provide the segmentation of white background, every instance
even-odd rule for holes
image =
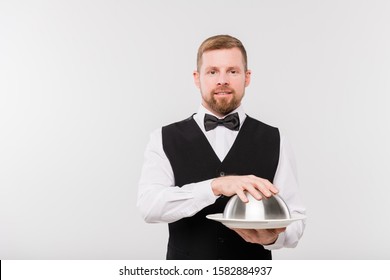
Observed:
[[[200,98],[192,79],[198,45],[206,38],[216,34],[230,34],[239,38],[247,48],[253,83],[247,88],[244,105],[248,114],[283,130],[294,148],[298,165],[302,197],[308,210],[308,226],[297,248],[274,251],[274,259],[390,259],[389,195],[390,149],[390,2],[384,0],[278,1],[172,1],[86,1],[7,1],[0,1],[0,259],[165,259],[167,225],[144,223],[135,207],[138,181],[143,160],[143,153],[151,131],[163,125],[186,118],[198,109]]]

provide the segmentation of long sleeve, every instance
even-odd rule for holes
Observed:
[[[144,163],[139,184],[137,207],[140,211],[145,221],[150,223],[163,222],[173,222],[185,217],[190,217],[208,205],[213,204],[218,197],[214,195],[211,189],[211,180],[195,183],[185,185],[180,188],[175,186],[174,177],[170,163],[163,150],[162,143],[161,128],[152,133],[144,155]]]
[[[280,196],[284,199],[288,206],[291,214],[307,214],[299,196],[298,182],[296,165],[293,153],[291,147],[283,136],[281,138],[280,155],[278,167],[274,179],[274,184],[279,190]],[[274,244],[264,247],[267,249],[278,249],[284,247],[295,247],[303,233],[305,226],[305,220],[301,220],[292,223],[287,228],[285,232],[280,234],[277,240]]]

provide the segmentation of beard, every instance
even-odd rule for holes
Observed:
[[[207,98],[204,98],[204,101],[208,106],[211,110],[223,116],[228,114],[234,110],[240,105],[242,98],[237,98],[236,92],[232,89],[228,87],[224,86],[226,87],[220,87],[213,90],[207,95]],[[228,93],[233,96],[229,99],[225,98],[217,98],[216,99],[215,94],[219,92],[230,92]]]

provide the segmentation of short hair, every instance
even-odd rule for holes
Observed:
[[[221,49],[225,49],[238,48],[241,52],[243,57],[244,69],[246,72],[247,70],[247,54],[245,49],[241,41],[238,39],[229,35],[218,35],[207,38],[202,44],[201,44],[198,50],[197,57],[197,71],[200,71],[201,66],[202,62],[202,57],[203,53],[208,51]]]

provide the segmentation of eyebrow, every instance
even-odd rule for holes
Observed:
[[[227,70],[240,70],[240,67],[236,66],[232,66],[227,68],[229,69]]]
[[[220,69],[219,67],[215,66],[209,66],[204,69],[208,71],[211,70],[216,70]],[[226,68],[228,69],[226,70],[234,70],[232,69],[236,70],[240,70],[240,67],[238,66],[230,66]]]

